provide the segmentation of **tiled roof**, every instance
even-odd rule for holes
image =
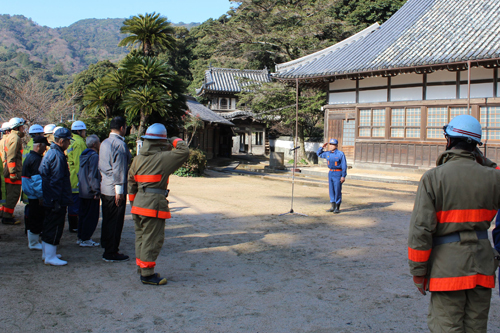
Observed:
[[[209,68],[205,73],[205,77],[204,82],[201,88],[197,90],[197,94],[199,95],[205,92],[234,93],[239,93],[244,86],[257,83],[270,82],[270,76],[267,69],[259,70],[244,70],[220,68]]]
[[[276,78],[300,78],[341,75],[431,65],[443,64],[473,60],[482,60],[500,57],[500,1],[496,0],[409,0],[392,17],[379,27],[372,26],[346,40],[321,51],[287,63],[276,65]]]
[[[252,112],[248,111],[247,111],[237,110],[239,111],[227,112],[221,113],[220,115],[226,119],[231,119],[249,117],[255,117],[255,116]]]
[[[190,99],[186,100],[186,103],[189,112],[194,116],[199,116],[203,121],[222,124],[225,125],[234,126],[234,124],[219,115],[208,108],[204,106],[198,102]]]

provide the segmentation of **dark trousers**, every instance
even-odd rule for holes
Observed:
[[[64,227],[66,213],[67,207],[62,207],[58,212],[54,212],[52,208],[48,207],[44,207],[45,212],[45,216],[43,226],[42,237],[42,241],[49,244],[54,245],[59,245],[60,240],[62,236]]]
[[[69,206],[68,207],[68,217],[71,216],[79,216],[80,199],[79,194],[80,193],[72,193],[72,195],[73,205]]]
[[[101,241],[101,246],[105,249],[104,254],[113,254],[118,252],[123,227],[126,205],[125,201],[120,207],[116,206],[114,196],[101,195],[102,205],[102,218]]]
[[[83,241],[90,240],[97,226],[99,218],[100,212],[99,210],[100,206],[100,201],[93,199],[80,198],[79,212],[78,231],[78,238]]]
[[[25,206],[30,208],[29,209],[30,218],[25,218],[26,225],[26,229],[30,231],[35,234],[39,234],[42,233],[44,220],[45,212],[44,206],[40,205],[39,200],[37,199],[28,199],[30,204]]]

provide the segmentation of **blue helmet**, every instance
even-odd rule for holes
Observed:
[[[338,145],[338,140],[336,139],[331,139],[329,142],[329,144]]]
[[[472,116],[468,115],[459,115],[451,120],[449,124],[443,127],[446,136],[453,138],[461,138],[473,141],[482,146],[481,140],[482,136],[482,130],[481,125],[477,119]]]

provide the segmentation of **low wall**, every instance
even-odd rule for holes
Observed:
[[[269,140],[270,148],[271,152],[284,152],[285,163],[294,158],[294,152],[290,150],[294,147],[294,142],[293,137],[277,137],[279,138]],[[318,163],[318,158],[316,152],[323,144],[322,138],[308,138],[305,143],[305,147],[306,153],[308,160],[316,164]]]

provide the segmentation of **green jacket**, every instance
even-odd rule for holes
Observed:
[[[78,173],[80,166],[80,156],[87,147],[85,141],[82,137],[77,134],[73,134],[73,138],[74,140],[66,151],[70,173],[70,178],[72,190],[72,193],[79,193],[78,178]]]
[[[167,219],[171,217],[168,205],[164,192],[167,188],[170,174],[176,171],[187,159],[189,155],[189,148],[185,142],[177,138],[172,138],[170,143],[158,140],[145,140],[139,154],[134,159],[129,170],[128,179],[128,187],[129,199],[132,205],[131,213],[138,215],[163,219]],[[145,188],[160,190],[158,191],[162,193],[153,193],[145,191]],[[176,148],[171,150],[171,144]]]
[[[442,153],[438,158],[437,167],[428,171],[422,176],[417,192],[409,230],[408,249],[410,273],[415,276],[425,276],[429,278],[429,291],[450,291],[472,289],[479,285],[488,288],[495,288],[495,271],[498,265],[494,258],[494,251],[488,239],[478,239],[476,231],[487,231],[500,206],[500,170],[478,164],[471,153],[461,150],[450,150]],[[460,241],[433,246],[433,238],[447,235],[459,232]]]
[[[24,147],[22,155],[22,159],[23,165],[26,158],[30,152],[32,149],[33,151],[33,144],[34,146],[33,138],[31,138],[25,147]]]

